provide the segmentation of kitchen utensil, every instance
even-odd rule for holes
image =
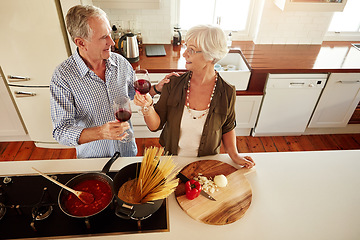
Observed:
[[[131,179],[135,179],[138,175],[141,167],[141,162],[128,165],[123,168],[115,175],[114,180],[114,191],[116,200],[118,205],[115,212],[117,216],[126,219],[134,219],[139,220],[147,218],[159,209],[163,203],[164,199],[161,199],[144,203],[138,204],[134,204],[126,202],[119,198],[117,194],[121,186],[126,182]]]
[[[70,192],[77,196],[83,203],[87,204],[91,204],[94,200],[94,196],[90,193],[89,193],[82,191],[78,191],[71,188],[59,182],[47,175],[38,170],[33,167],[32,168],[32,169],[39,173],[42,176],[46,178],[56,184],[60,186]]]
[[[254,170],[252,169],[238,169],[231,165],[217,160],[202,160],[193,162],[184,167],[180,172],[190,179],[194,178],[200,173],[207,178],[222,174],[226,176],[228,181],[228,185],[211,194],[218,201],[210,201],[207,199],[202,197],[198,197],[192,200],[187,200],[185,193],[185,183],[180,183],[175,192],[176,199],[181,208],[191,217],[196,220],[207,224],[216,225],[225,225],[236,221],[242,217],[250,206],[252,198],[252,192],[250,184],[244,175]]]
[[[124,56],[128,61],[132,63],[140,61],[139,60],[139,50],[137,38],[133,33],[129,32],[124,35],[119,39],[119,43],[118,43],[120,54]]]
[[[74,177],[68,181],[65,185],[71,188],[72,187],[84,181],[94,179],[101,181],[109,185],[112,191],[113,189],[113,180],[105,173],[108,173],[113,162],[120,156],[120,152],[115,152],[115,153],[109,161],[105,165],[100,173],[84,173]],[[98,212],[91,215],[85,216],[76,216],[70,213],[69,212],[67,208],[65,203],[67,195],[70,194],[68,191],[63,191],[63,189],[61,189],[58,198],[58,203],[61,210],[66,214],[72,217],[79,218],[87,218],[89,217],[97,214],[104,210],[112,201],[108,201],[110,202],[102,209],[98,211]],[[112,192],[112,196],[114,194],[113,190]]]
[[[181,181],[185,183],[191,179],[188,178],[180,172],[181,173],[178,173],[177,177],[180,178]],[[216,199],[215,199],[210,195],[203,190],[201,190],[200,194],[209,199],[213,201],[216,201]]]

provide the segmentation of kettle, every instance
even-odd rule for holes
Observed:
[[[119,43],[118,43],[120,54],[124,56],[130,63],[138,62],[139,60],[139,49],[136,35],[132,34],[134,33],[129,32],[124,35],[119,39]]]
[[[178,27],[174,27],[173,40],[173,45],[181,45],[181,40],[182,42],[180,30],[182,28]]]

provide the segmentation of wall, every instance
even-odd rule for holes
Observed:
[[[256,32],[254,42],[257,44],[321,44],[332,18],[333,12],[309,12],[291,11],[287,12],[280,9],[273,3],[273,0],[265,0],[263,10],[259,17],[259,24],[257,34]]]
[[[134,33],[142,32],[143,42],[149,44],[170,44],[172,37],[173,29],[175,20],[174,7],[175,6],[174,1],[176,0],[165,0],[160,2],[160,9],[103,9],[108,15],[111,25],[121,26],[124,30],[131,29]]]
[[[284,12],[277,7],[272,0],[257,0],[255,17],[258,18],[256,26],[252,24],[252,33],[253,41],[257,44],[321,44],[332,18],[333,13],[329,12]],[[112,24],[121,25],[124,29],[130,28],[134,31],[142,33],[144,43],[153,44],[169,44],[171,40],[174,26],[176,22],[176,13],[175,6],[177,0],[163,0],[160,4],[160,9],[139,9],[135,10],[113,9],[104,9],[108,16]],[[232,39],[235,40],[249,40],[247,39]]]

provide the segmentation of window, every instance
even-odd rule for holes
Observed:
[[[360,16],[359,18],[360,0],[347,0],[345,7],[343,12],[335,12],[329,27],[326,40],[355,40],[355,38],[359,39],[360,33]]]
[[[251,15],[253,8],[253,4],[254,0],[180,0],[179,11],[179,24],[181,28],[186,30],[195,25],[200,24],[219,24],[224,30],[244,32],[249,31],[249,24]]]

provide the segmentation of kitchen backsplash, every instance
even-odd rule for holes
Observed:
[[[273,0],[265,0],[263,11],[260,18],[260,22],[258,30],[253,43],[260,44],[321,44],[332,18],[333,12],[313,12],[291,11],[283,11],[276,6],[273,2]]]
[[[333,12],[304,12],[294,11],[288,12],[280,10],[273,2],[273,0],[262,0],[264,4],[263,10],[259,14],[259,23],[256,31],[253,35],[253,41],[257,44],[321,44],[331,20]],[[169,44],[172,38],[173,28],[176,23],[176,12],[175,8],[176,0],[165,0],[160,2],[160,9],[104,9],[108,16],[112,25],[120,26],[125,30],[129,28],[136,32],[142,32],[143,42],[149,44]],[[248,39],[232,39],[235,40],[250,40]]]
[[[166,0],[160,2],[160,9],[103,9],[107,14],[109,18],[111,25],[120,26],[125,31],[130,28],[134,33],[141,32],[143,38],[143,42],[149,44],[168,44],[171,42],[174,24],[174,14],[171,14],[172,9],[174,6],[174,0]]]

